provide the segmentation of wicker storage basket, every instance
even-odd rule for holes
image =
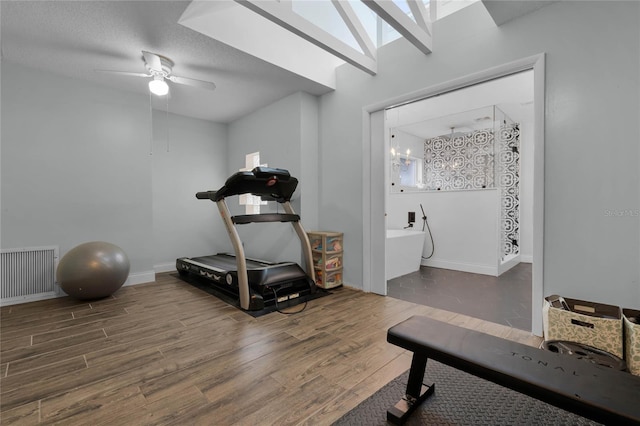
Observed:
[[[625,341],[625,358],[628,370],[633,374],[640,376],[640,310],[624,309],[623,310]]]
[[[555,295],[545,298],[543,309],[544,335],[545,340],[565,340],[585,344],[608,352],[620,358],[624,358],[623,343],[623,324],[621,308],[616,306],[560,297]]]

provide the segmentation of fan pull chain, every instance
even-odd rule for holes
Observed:
[[[166,140],[166,152],[170,152],[170,145],[169,147],[170,142],[169,133],[170,133],[169,128],[169,94],[167,94],[166,97],[166,115],[165,126],[166,136],[165,134]]]
[[[150,131],[151,137],[150,135],[149,155],[152,156],[153,154],[153,140],[154,136],[153,125],[153,116],[152,99],[152,95],[149,91],[149,107],[150,127]]]

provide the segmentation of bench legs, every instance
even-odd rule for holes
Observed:
[[[423,380],[427,361],[427,356],[415,352],[413,355],[405,396],[387,411],[387,420],[392,423],[398,425],[402,425],[415,409],[435,391],[435,383],[429,386],[423,384]]]

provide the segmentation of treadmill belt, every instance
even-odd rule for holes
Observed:
[[[237,269],[237,265],[235,256],[221,254],[216,255],[206,256],[191,258],[192,261],[204,264],[209,266],[227,271],[234,271]],[[247,269],[258,269],[273,265],[269,263],[261,262],[248,259],[246,261]]]

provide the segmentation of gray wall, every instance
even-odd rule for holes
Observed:
[[[640,226],[637,214],[618,217],[607,216],[606,211],[637,210],[640,206],[639,140],[640,132],[638,125],[640,78],[640,5],[636,2],[613,2],[573,1],[555,3],[496,28],[482,25],[483,5],[476,4],[435,24],[434,54],[424,55],[402,38],[378,51],[378,75],[372,77],[348,65],[338,68],[336,91],[322,97],[320,108],[321,185],[320,200],[320,226],[338,226],[345,229],[345,247],[350,259],[345,262],[345,281],[356,287],[362,287],[362,111],[364,107],[539,53],[546,52],[546,96],[544,292],[634,306],[640,306],[639,266],[640,250]]]
[[[58,76],[2,61],[2,184],[1,247],[6,248],[60,245],[60,257],[80,243],[96,240],[105,240],[121,246],[131,259],[131,274],[153,279],[154,264],[166,269],[179,256],[202,255],[225,249],[226,239],[216,238],[216,233],[225,237],[215,205],[194,199],[195,191],[220,187],[226,177],[226,125],[219,124],[153,111],[153,140],[148,96],[126,93],[79,80]]]
[[[244,167],[246,154],[259,151],[261,163],[272,167],[285,168],[300,181],[292,201],[292,206],[301,215],[303,224],[309,230],[316,227],[318,218],[318,156],[318,101],[316,97],[304,93],[298,92],[250,114],[230,124],[228,131],[229,140],[228,153],[230,174]],[[301,256],[299,240],[290,224],[273,223],[275,224],[252,224],[239,226],[238,230],[248,257],[278,261],[293,261],[300,262]],[[231,213],[244,214],[244,207],[239,206],[238,197],[232,197],[227,200]],[[279,206],[275,202],[261,208],[261,212],[275,212]]]
[[[219,156],[224,133],[221,127],[178,119],[172,125],[176,131],[189,127],[193,133],[182,146],[171,141],[168,155],[160,154],[164,142],[154,129],[154,155],[149,155],[151,132],[148,99],[2,62],[2,248],[58,244],[62,254],[80,242],[102,239],[121,245],[132,258],[132,273],[149,271],[192,246],[191,255],[214,252],[228,243],[213,207],[202,201],[189,200],[195,190],[217,188],[225,177],[243,166],[245,154],[259,149],[268,165],[288,168],[301,181],[304,197],[297,195],[293,206],[301,212],[306,228],[345,232],[345,282],[362,288],[362,156],[362,111],[364,107],[538,53],[546,53],[546,106],[544,292],[634,306],[640,305],[640,224],[637,212],[640,207],[640,130],[637,124],[640,99],[640,5],[636,2],[557,2],[497,28],[483,25],[483,5],[477,4],[435,23],[434,54],[424,55],[402,38],[378,51],[378,76],[372,77],[346,64],[337,70],[337,90],[319,99],[298,92],[229,125],[227,156]],[[299,247],[290,226],[241,228],[249,255],[270,259],[299,260]],[[188,148],[209,150],[201,163]],[[198,222],[188,227],[177,222],[182,216]],[[178,179],[194,179],[181,186],[172,184]],[[212,170],[191,170],[207,166],[210,152]],[[212,147],[205,146],[210,131]]]
[[[232,250],[216,206],[212,201],[195,199],[195,192],[220,188],[228,177],[227,162],[227,125],[157,111],[153,111],[154,116],[152,161],[153,191],[153,258],[156,271],[167,271],[175,269],[175,259],[179,257],[192,257]]]
[[[194,198],[197,191],[220,188],[231,173],[243,166],[245,154],[257,150],[270,166],[287,168],[301,181],[292,205],[303,216],[305,227],[316,229],[318,221],[318,98],[304,93],[296,93],[229,125],[210,122],[149,109],[149,97],[122,92],[90,83],[51,74],[2,61],[2,184],[1,247],[8,248],[59,245],[61,257],[74,246],[87,241],[104,240],[121,246],[131,258],[131,276],[140,276],[139,282],[153,279],[153,272],[173,270],[177,257],[229,252],[232,248],[215,204]],[[297,237],[288,223],[239,227],[249,256],[271,260],[300,260],[300,249]],[[241,212],[236,197],[228,200],[233,212]]]
[[[60,245],[60,256],[78,244],[89,241],[104,240],[122,247],[131,259],[131,273],[152,271],[152,252],[151,161],[149,150],[151,133],[148,102],[145,108],[144,96],[117,92],[111,89],[30,69],[2,61],[2,215],[1,220],[2,248]]]

